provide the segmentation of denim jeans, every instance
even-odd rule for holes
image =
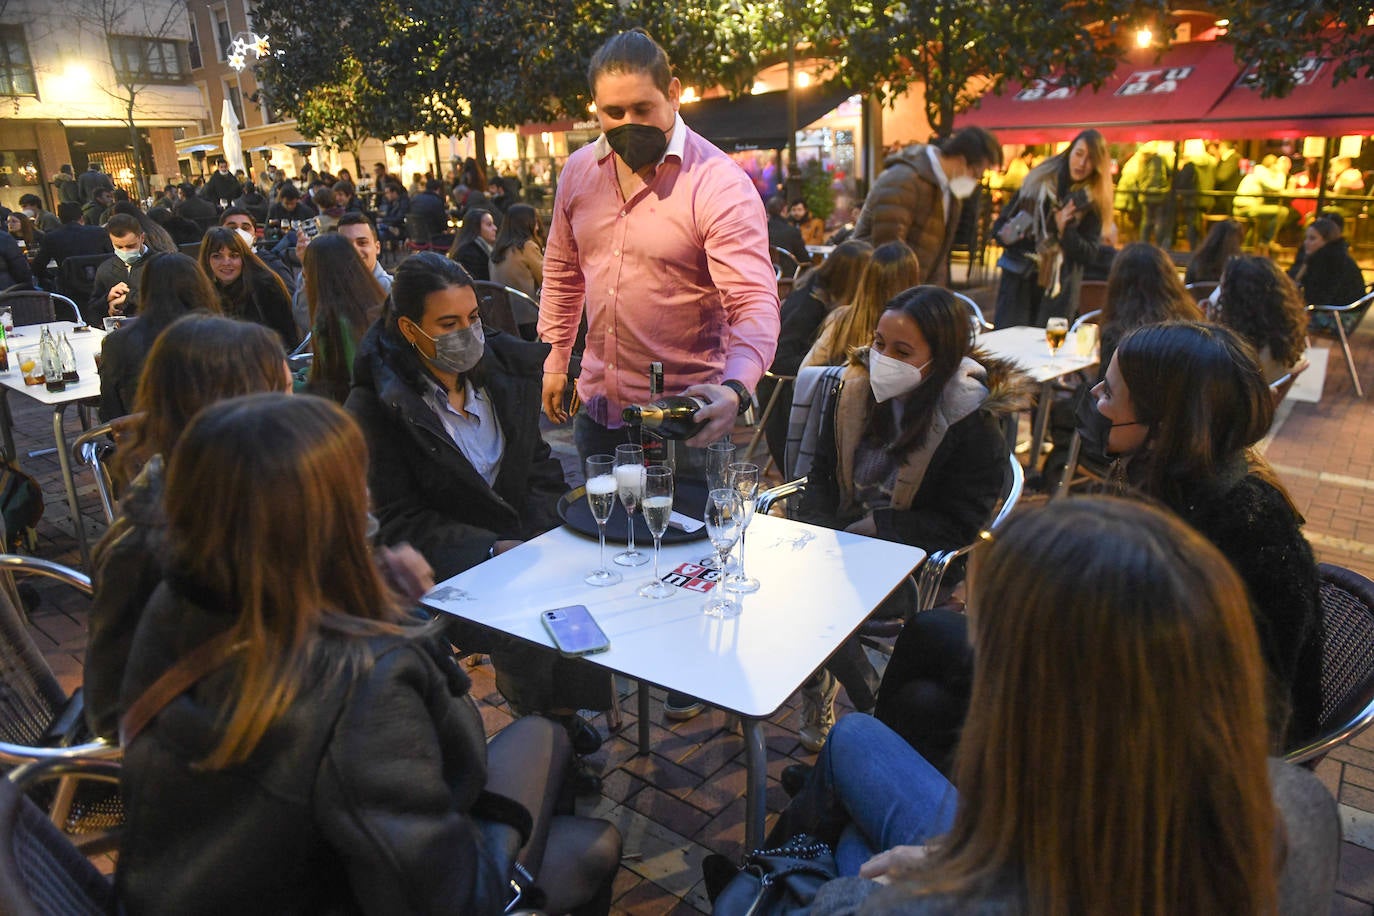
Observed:
[[[773,846],[798,833],[807,832],[834,844],[840,875],[856,875],[861,864],[878,852],[900,845],[920,845],[947,832],[952,825],[957,802],[957,790],[898,735],[871,716],[856,713],[842,717],[833,728],[804,789],[781,816],[767,844]]]

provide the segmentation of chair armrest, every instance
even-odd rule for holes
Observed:
[[[66,747],[36,747],[0,742],[0,763],[11,765],[19,765],[37,761],[83,759],[87,758],[104,759],[116,759],[121,756],[122,750],[119,745],[100,739],[90,743]]]
[[[765,490],[757,495],[755,511],[761,514],[768,514],[774,505],[804,491],[807,483],[807,478],[803,477]]]
[[[75,776],[113,783],[119,782],[121,763],[106,756],[90,754],[40,760],[30,762],[18,767],[6,774],[6,778],[22,792],[26,792],[40,781]]]

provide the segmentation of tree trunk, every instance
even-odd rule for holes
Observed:
[[[485,124],[481,119],[474,117],[472,121],[472,129],[474,137],[474,157],[483,175],[490,181],[492,177],[487,174],[488,168],[485,143]]]
[[[137,195],[141,202],[149,196],[148,184],[143,170],[141,142],[136,125],[134,113],[136,95],[131,90],[126,104],[127,124],[129,129],[132,154],[134,164]]]

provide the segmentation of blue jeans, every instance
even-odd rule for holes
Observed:
[[[796,833],[809,832],[834,844],[840,875],[856,875],[861,865],[877,853],[899,845],[920,845],[947,832],[952,825],[958,800],[956,788],[893,731],[871,716],[855,713],[842,717],[832,730],[806,786],[780,820],[768,845]]]

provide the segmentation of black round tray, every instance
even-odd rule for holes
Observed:
[[[560,516],[569,528],[594,539],[598,537],[598,528],[587,503],[584,485],[565,494],[559,499],[557,507]],[[674,511],[699,521],[704,513],[707,489],[703,481],[675,480]],[[605,528],[608,544],[627,541],[627,515],[618,499]],[[707,535],[704,525],[695,532],[689,533],[669,525],[661,539],[664,544],[682,543],[705,539]],[[634,517],[635,537],[637,546],[652,545],[652,538],[645,523],[642,510],[637,510]]]

